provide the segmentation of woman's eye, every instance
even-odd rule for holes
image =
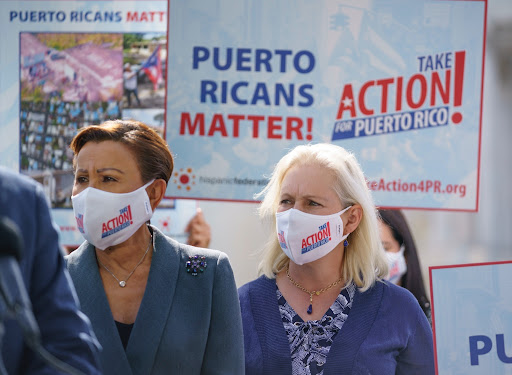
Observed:
[[[310,201],[309,204],[312,206],[320,206],[320,204],[314,201]]]
[[[104,182],[111,182],[116,181],[116,179],[110,176],[104,176],[103,179]]]
[[[83,176],[79,176],[75,177],[75,183],[80,184],[85,183],[87,182],[87,178]]]
[[[280,201],[280,205],[283,205],[290,204],[290,200],[288,199],[284,199]]]

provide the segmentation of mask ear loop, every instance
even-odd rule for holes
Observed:
[[[345,212],[351,207],[353,206],[352,203],[351,205],[346,207],[342,210],[341,209],[340,215]],[[345,248],[348,247],[348,242],[346,238],[345,237],[345,241],[343,241],[343,245]],[[345,225],[344,223],[343,225]]]
[[[347,239],[345,239],[343,243],[343,244],[346,249],[349,245],[349,243]],[[353,206],[354,205],[349,205],[351,206],[348,206],[344,209],[342,210],[340,214],[346,212],[349,208]]]
[[[143,187],[145,191],[156,179],[154,178],[143,186]],[[151,224],[151,219],[150,219],[146,221],[146,225],[149,227]],[[146,190],[146,194],[147,195],[149,200],[150,200],[149,196]],[[154,215],[154,212],[152,209],[153,213]],[[156,207],[155,208],[156,210]],[[151,230],[150,231],[151,233]]]

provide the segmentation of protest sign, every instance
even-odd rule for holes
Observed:
[[[512,303],[509,292],[512,288],[512,261],[502,262],[430,267],[430,272],[434,338],[437,374],[469,375],[512,374]]]
[[[304,0],[254,1],[219,0],[214,2],[190,1],[170,1],[169,22],[169,47],[167,94],[167,139],[177,154],[181,168],[176,173],[167,194],[178,197],[238,201],[253,201],[253,195],[262,190],[274,165],[290,148],[303,143],[329,142],[353,151],[361,164],[378,206],[473,211],[478,210],[478,191],[483,75],[486,1],[414,1],[400,0],[380,1],[326,0],[313,2]]]
[[[19,171],[42,183],[51,205],[54,219],[61,230],[61,242],[71,248],[84,241],[77,229],[71,206],[71,194],[73,183],[72,161],[73,155],[69,147],[71,140],[80,128],[110,119],[124,118],[143,121],[164,136],[165,86],[164,79],[167,37],[167,1],[138,2],[130,1],[0,1],[1,36],[0,51],[0,118],[0,164]],[[172,206],[156,210],[155,224],[163,214],[163,223],[187,221],[195,212],[195,202],[179,204],[174,202]],[[135,86],[129,94],[126,83],[128,70],[136,72]],[[173,232],[180,238],[186,234]]]

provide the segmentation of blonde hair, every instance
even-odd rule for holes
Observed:
[[[275,217],[279,204],[281,186],[286,173],[293,167],[314,164],[325,168],[332,173],[335,178],[335,183],[332,187],[337,194],[344,208],[357,203],[362,207],[363,213],[361,221],[358,226],[348,237],[349,246],[345,248],[342,269],[342,275],[347,283],[354,282],[363,292],[371,287],[374,283],[387,275],[388,269],[387,263],[380,239],[376,207],[361,168],[354,155],[343,148],[332,144],[321,143],[312,145],[300,145],[288,152],[276,165],[269,182],[261,192],[255,195],[255,199],[264,196],[258,210],[260,216],[267,224],[272,225],[271,235],[263,250],[263,258],[259,265],[258,274],[272,278],[289,263],[289,259],[281,249],[277,237],[275,226]]]

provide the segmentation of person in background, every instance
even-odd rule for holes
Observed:
[[[433,337],[431,327],[413,295],[407,290],[382,279],[388,274],[387,261],[380,240],[376,208],[362,171],[354,155],[332,143],[296,146],[278,162],[267,185],[259,196],[264,196],[259,210],[260,216],[271,224],[272,231],[259,268],[260,277],[238,289],[243,322],[246,375],[259,374],[328,374],[434,375]]]
[[[187,244],[198,247],[208,248],[210,243],[211,237],[211,230],[210,226],[206,220],[202,211],[201,208],[198,208],[195,216],[190,220],[185,229],[185,232],[189,234],[187,241]]]
[[[133,71],[130,63],[125,63],[124,68],[123,77],[124,85],[124,89],[126,97],[127,97],[128,107],[131,107],[131,95],[133,94],[136,100],[139,107],[142,105],[138,96],[138,80],[137,82],[138,71]]]
[[[48,205],[42,187],[36,181],[0,166],[0,218],[9,218],[19,229],[21,234],[22,252],[19,267],[32,305],[32,309],[40,330],[43,347],[55,357],[85,374],[101,374],[98,358],[100,347],[87,318],[79,309],[75,291],[66,269],[62,250],[59,244],[57,231],[52,222]],[[0,323],[6,329],[0,337],[2,359],[8,374],[54,374],[58,372],[25,344],[21,326],[13,319],[2,321],[4,317],[0,316]],[[0,238],[0,247],[3,252],[9,250],[2,248],[14,239]],[[3,285],[7,288],[13,288],[13,285]]]
[[[197,208],[197,211],[193,218],[189,221],[184,231],[188,233],[187,244],[197,247],[208,248],[211,240],[211,228],[209,224],[206,220],[202,211],[201,208]],[[66,254],[69,254],[75,250],[79,246],[66,246]]]
[[[404,215],[400,210],[389,210],[379,209],[380,218],[379,222],[382,244],[388,258],[389,269],[389,273],[386,279],[409,290],[415,297],[430,323],[431,321],[431,306],[425,290],[423,278],[415,243],[408,224]]]
[[[70,147],[74,153],[73,165],[75,176],[72,199],[74,213],[78,226],[86,240],[79,248],[65,258],[84,312],[88,315],[104,349],[99,357],[105,374],[131,374],[152,375],[177,373],[184,374],[243,374],[244,361],[241,319],[234,276],[227,257],[223,252],[185,245],[165,236],[148,222],[164,195],[173,169],[173,158],[166,142],[152,129],[140,122],[115,120],[82,129],[73,139]]]

